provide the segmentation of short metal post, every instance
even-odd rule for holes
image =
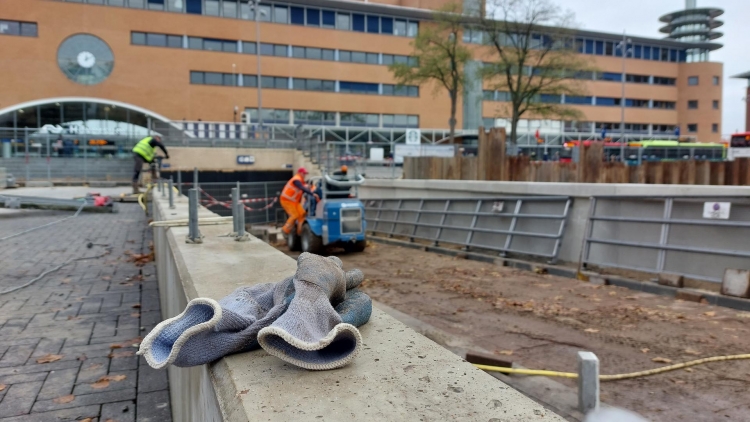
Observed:
[[[25,128],[24,132],[25,158],[25,163],[26,182],[27,184],[30,179],[29,158],[29,149],[28,132],[28,128]]]
[[[162,186],[161,179],[155,179],[157,180],[153,181],[156,185],[157,190],[158,192],[162,192]]]
[[[182,179],[181,172],[179,169],[177,172],[177,185],[178,195],[182,195]]]
[[[48,135],[46,140],[47,154],[47,181],[51,183],[51,161],[50,142],[49,135]]]
[[[268,206],[268,203],[270,203],[270,199],[268,196],[268,182],[264,182],[264,195],[265,201],[267,205],[265,210],[266,216],[266,222],[270,222],[270,206]]]
[[[199,173],[197,167],[195,167],[193,173],[193,185],[194,189],[199,190],[199,183],[198,179]]]
[[[166,180],[162,178],[160,178],[159,181],[161,188],[162,197],[165,198],[166,196]]]
[[[168,181],[169,197],[169,206],[170,210],[175,208],[174,203],[174,188],[173,179],[170,175],[169,183]]]
[[[579,411],[585,414],[591,411],[595,411],[599,409],[600,402],[599,361],[595,353],[582,351],[578,353],[578,362],[579,366],[578,371],[579,407]]]
[[[245,234],[245,211],[244,204],[238,200],[236,211],[237,209],[237,240],[241,240],[246,237]]]
[[[199,231],[198,220],[198,190],[194,188],[189,190],[189,223],[188,242],[193,243],[201,243],[201,236]]]
[[[231,207],[233,219],[233,228],[232,232],[235,234],[239,233],[238,226],[238,216],[239,212],[238,205],[239,201],[238,196],[238,188],[231,188],[231,198],[232,200]]]

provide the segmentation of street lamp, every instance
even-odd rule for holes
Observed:
[[[632,53],[632,48],[628,48],[628,44],[632,44],[632,40],[627,37],[625,31],[623,33],[623,39],[617,46],[622,52],[622,75],[621,106],[621,137],[620,142],[624,142],[625,136],[625,106],[626,100],[625,96],[626,78],[626,61],[628,53]]]
[[[248,0],[248,4],[250,8],[254,13],[256,28],[256,50],[257,72],[258,116],[259,129],[262,129],[263,122],[262,111],[262,87],[261,62],[260,19],[261,11],[259,7],[261,0]]]

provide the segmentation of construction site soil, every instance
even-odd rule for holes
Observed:
[[[750,314],[700,303],[687,302],[612,286],[602,286],[556,276],[541,274],[401,247],[372,243],[363,254],[338,254],[347,269],[360,268],[367,277],[362,287],[374,299],[481,348],[528,368],[568,372],[577,372],[576,353],[581,350],[592,351],[600,358],[601,374],[629,373],[707,357],[750,353]],[[653,421],[750,421],[750,360],[713,363],[642,378],[601,383],[601,398],[604,403],[632,410]],[[558,382],[575,388],[575,380],[556,378]]]

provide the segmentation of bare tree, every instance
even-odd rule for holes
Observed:
[[[443,88],[448,91],[451,104],[450,121],[450,144],[454,143],[458,97],[465,85],[464,66],[472,57],[471,50],[461,43],[461,35],[463,28],[462,7],[455,3],[449,3],[434,13],[434,21],[421,25],[419,33],[412,43],[414,49],[412,54],[418,62],[418,66],[408,63],[392,64],[390,69],[398,83],[403,85],[411,83],[423,84],[431,81],[435,82],[435,94]]]
[[[483,42],[488,48],[487,57],[491,60],[482,67],[482,76],[495,89],[501,91],[508,101],[503,114],[511,120],[511,142],[517,142],[517,126],[522,116],[527,115],[540,119],[555,118],[575,120],[583,116],[579,110],[563,104],[562,96],[579,96],[586,93],[580,79],[589,78],[594,69],[577,52],[572,14],[563,10],[549,0],[490,0],[487,16],[476,28],[482,32]]]

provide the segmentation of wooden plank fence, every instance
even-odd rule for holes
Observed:
[[[623,163],[603,161],[603,144],[595,144],[582,147],[579,163],[565,163],[549,161],[532,161],[526,156],[507,156],[505,151],[506,141],[505,129],[493,128],[487,133],[480,127],[478,156],[474,157],[459,156],[451,158],[429,157],[404,157],[404,179],[476,180],[501,181],[582,183],[630,183],[653,184],[718,185],[750,185],[750,159],[746,158],[723,162],[699,161],[690,160],[666,162],[645,162],[639,166],[629,166]]]

